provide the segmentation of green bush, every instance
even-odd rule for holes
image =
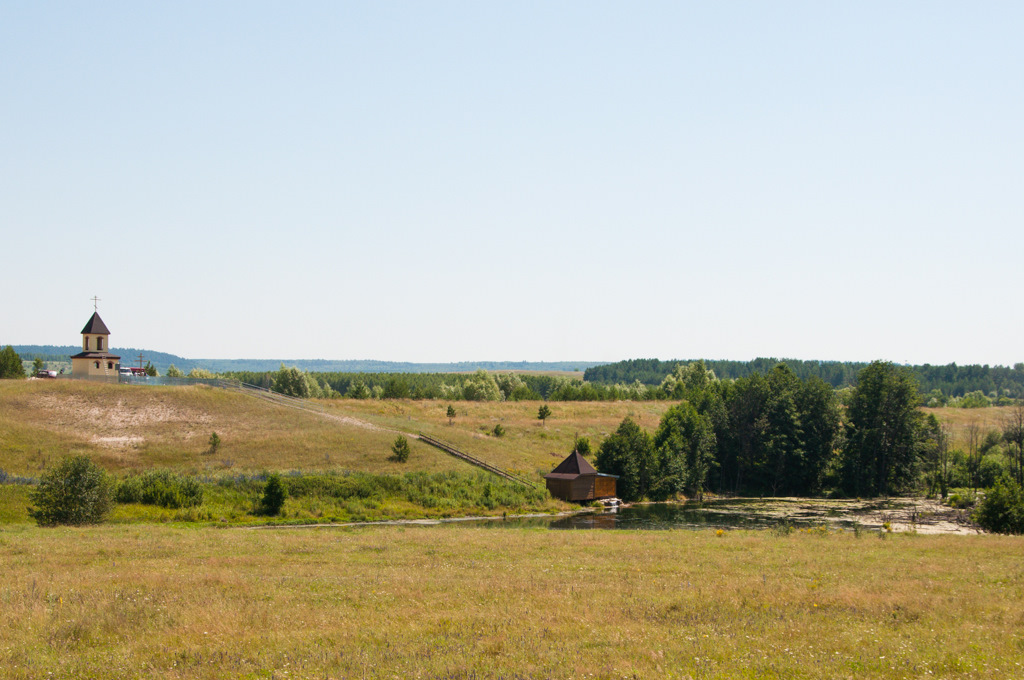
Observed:
[[[120,503],[138,503],[175,509],[199,506],[203,500],[203,489],[199,482],[193,478],[178,475],[166,470],[152,470],[139,475],[126,478],[117,485],[114,499]]]
[[[495,437],[501,437],[505,435],[505,430],[500,423],[494,426],[492,433]]]
[[[948,497],[945,504],[954,509],[966,509],[974,507],[976,500],[976,496],[971,490],[966,490],[961,493],[954,493]]]
[[[1024,489],[1012,479],[1005,477],[996,482],[995,486],[988,490],[973,515],[973,519],[984,529],[991,532],[1009,534],[1024,534]]]
[[[272,474],[268,476],[264,489],[264,493],[260,503],[259,513],[265,515],[274,516],[279,514],[284,504],[287,493],[279,474]]]
[[[111,506],[111,484],[108,475],[85,455],[63,458],[58,465],[44,472],[36,489],[31,493],[31,500],[35,507],[29,509],[29,514],[41,526],[94,524],[103,521]]]

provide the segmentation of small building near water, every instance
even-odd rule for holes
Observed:
[[[617,476],[599,473],[582,455],[574,451],[555,468],[552,472],[545,476],[547,488],[552,495],[563,500],[576,502],[616,497],[616,484]]]

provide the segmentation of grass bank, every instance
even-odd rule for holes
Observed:
[[[336,678],[713,677],[746,678],[1020,678],[1024,656],[1024,538],[992,536],[861,536],[819,532],[649,532],[510,530],[465,527],[247,530],[192,530],[162,526],[110,526],[88,529],[18,527],[0,530],[0,599],[5,617],[0,630],[0,664],[7,678]]]
[[[187,507],[162,507],[154,503],[128,502],[114,503],[108,522],[113,523],[160,523],[173,522],[199,525],[220,524],[313,523],[351,522],[534,513],[553,513],[576,507],[551,498],[544,487],[527,488],[482,472],[409,472],[398,475],[379,475],[357,472],[335,473],[285,473],[282,480],[288,495],[280,514],[273,517],[260,516],[257,511],[266,480],[265,473],[222,475],[186,479],[200,490],[202,503]],[[27,509],[31,502],[31,486],[20,484],[0,484],[0,525],[32,522]],[[117,482],[125,486],[140,477],[126,477]],[[124,495],[117,491],[115,497]]]

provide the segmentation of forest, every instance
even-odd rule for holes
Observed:
[[[969,393],[980,392],[988,398],[1024,398],[1024,363],[1016,363],[1013,367],[981,365],[958,366],[955,362],[945,365],[913,365],[905,367],[913,374],[922,395],[943,400],[963,397]],[[798,379],[818,378],[837,389],[852,386],[861,370],[868,366],[866,362],[811,361],[792,359],[759,358],[749,361],[703,360],[704,364],[720,379],[736,379],[758,374],[768,374],[778,363],[785,363]],[[663,361],[656,359],[634,359],[585,369],[584,380],[591,383],[607,385],[633,383],[637,381],[648,386],[657,386],[679,365],[690,361]]]
[[[676,404],[666,411],[655,432],[649,434],[628,418],[600,444],[595,460],[598,471],[619,476],[619,495],[626,500],[665,500],[681,494],[698,499],[707,491],[748,496],[816,496],[873,497],[918,492],[945,497],[952,486],[1002,487],[1014,493],[1024,482],[1024,403],[1012,407],[1000,431],[984,433],[977,429],[968,439],[966,451],[954,450],[948,426],[918,408],[920,398],[914,374],[907,368],[880,361],[868,365],[858,373],[856,385],[841,395],[816,375],[802,381],[786,364],[778,364],[766,375],[758,373],[728,381],[720,380],[700,361],[678,367],[673,375]]]

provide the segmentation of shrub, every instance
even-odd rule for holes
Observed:
[[[500,423],[496,424],[492,431],[493,435],[496,437],[501,437],[505,435],[505,430]]]
[[[103,521],[111,506],[111,485],[108,475],[86,456],[66,457],[55,467],[43,472],[40,483],[30,496],[35,508],[30,508],[29,513],[40,526],[96,524]]]
[[[287,494],[286,490],[279,475],[275,473],[268,476],[267,481],[264,487],[264,492],[260,504],[259,513],[265,515],[274,516],[279,514],[284,504]]]
[[[118,503],[138,503],[174,509],[198,506],[202,504],[203,496],[202,486],[196,479],[177,475],[167,470],[151,470],[137,476],[131,476],[121,481],[117,486],[114,498]]]
[[[216,453],[221,443],[221,439],[217,433],[213,432],[209,439],[209,448],[208,453],[212,455]]]
[[[995,486],[988,490],[973,515],[973,520],[986,530],[997,533],[1014,534],[1024,534],[1024,489],[1012,479],[1005,477],[996,482]]]
[[[398,462],[403,463],[407,462],[410,454],[410,448],[409,443],[406,437],[400,435],[395,441],[391,448],[393,455],[393,459]]]

